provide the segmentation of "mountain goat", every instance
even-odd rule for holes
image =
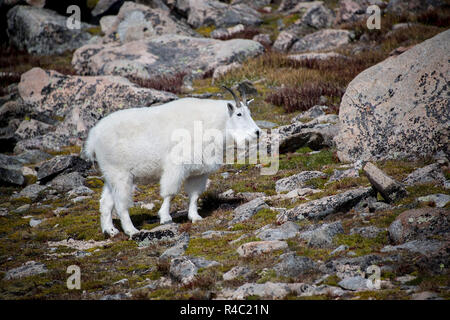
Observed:
[[[200,123],[205,130],[212,129],[221,133],[223,138],[215,142],[217,148],[223,148],[227,139],[234,141],[241,139],[254,140],[259,136],[260,130],[253,120],[244,94],[241,102],[231,89],[223,87],[233,95],[234,101],[190,98],[183,98],[158,106],[147,108],[135,108],[117,111],[100,120],[90,131],[84,149],[84,154],[92,161],[96,160],[103,174],[105,182],[100,202],[101,224],[102,232],[112,236],[120,232],[113,226],[112,213],[113,207],[120,219],[123,231],[130,237],[139,232],[133,225],[128,212],[132,199],[133,183],[143,183],[160,182],[160,194],[163,199],[163,203],[158,213],[161,224],[171,222],[170,209],[170,201],[180,190],[182,183],[189,197],[188,217],[193,223],[202,219],[197,210],[197,201],[200,194],[205,191],[208,175],[220,169],[221,163],[211,162],[205,155],[205,150],[194,149],[194,154],[200,154],[200,162],[184,162],[174,161],[173,150],[180,146],[173,138],[174,133],[183,132],[195,137],[196,124]],[[192,143],[188,139],[182,147]]]

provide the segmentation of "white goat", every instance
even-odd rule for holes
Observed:
[[[171,137],[176,130],[184,130],[194,137],[195,124],[200,122],[205,130],[214,129],[222,133],[223,138],[218,147],[223,148],[226,140],[256,139],[261,132],[253,120],[244,94],[242,104],[231,89],[225,87],[233,96],[235,101],[220,100],[187,98],[177,100],[158,106],[146,108],[133,108],[115,112],[102,119],[90,130],[84,152],[88,159],[92,161],[96,160],[103,174],[105,182],[100,202],[101,222],[102,232],[114,237],[119,231],[113,226],[112,213],[113,207],[121,221],[123,231],[130,237],[139,232],[133,225],[128,212],[132,199],[133,183],[148,183],[160,180],[160,194],[164,201],[158,213],[161,224],[171,222],[170,209],[170,200],[179,192],[182,183],[190,199],[188,217],[193,223],[203,218],[197,213],[197,201],[200,194],[205,190],[208,176],[219,169],[221,164],[213,163],[203,158],[200,163],[176,163],[171,157],[173,149],[178,143]]]

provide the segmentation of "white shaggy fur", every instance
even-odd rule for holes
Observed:
[[[96,160],[104,176],[105,184],[100,202],[101,226],[103,232],[113,236],[119,232],[113,225],[112,214],[113,207],[121,221],[123,231],[130,236],[139,232],[133,225],[128,212],[132,199],[133,182],[148,183],[160,180],[160,195],[164,200],[158,214],[161,224],[171,222],[170,203],[172,197],[179,193],[182,183],[190,199],[188,218],[194,222],[202,219],[197,210],[197,198],[205,190],[208,175],[219,169],[220,164],[176,164],[170,158],[170,152],[178,141],[172,141],[172,134],[175,130],[184,129],[189,131],[193,137],[194,123],[201,121],[204,130],[216,129],[223,133],[225,140],[229,135],[234,139],[255,139],[260,130],[251,117],[248,107],[244,103],[237,109],[235,101],[183,98],[159,106],[128,109],[115,112],[102,119],[90,130],[84,152],[91,161]]]

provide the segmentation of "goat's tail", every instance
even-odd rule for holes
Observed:
[[[89,133],[82,152],[82,157],[94,163],[95,159],[95,149],[96,131],[94,127],[93,129],[91,129]]]

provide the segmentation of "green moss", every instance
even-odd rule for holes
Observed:
[[[356,293],[352,293],[354,297],[358,297],[359,300],[366,300],[370,299],[381,300],[392,300],[409,299],[409,296],[405,292],[398,288],[394,288],[396,289],[379,290],[373,291],[365,291]]]
[[[29,198],[25,197],[19,197],[10,200],[11,204],[15,205],[16,206],[20,206],[26,204],[31,204],[32,202],[33,201]]]
[[[220,261],[224,261],[235,260],[238,255],[235,250],[228,242],[236,236],[230,235],[217,239],[207,239],[199,238],[191,239],[187,248],[185,254],[188,255],[200,256],[210,260]]]
[[[298,13],[297,13],[286,16],[282,20],[283,22],[286,27],[290,26],[298,20],[299,20],[300,16]]]
[[[296,149],[296,153],[300,153],[304,154],[309,153],[313,151],[312,149],[306,146],[307,147],[302,147],[297,150]]]
[[[97,178],[87,178],[84,183],[87,187],[92,188],[102,188],[104,184],[104,183],[101,179]]]
[[[349,249],[355,252],[357,256],[365,255],[371,253],[379,251],[382,247],[388,244],[388,239],[387,232],[381,232],[377,237],[373,239],[364,237],[358,234],[351,235],[341,234],[337,235],[334,240],[337,245],[345,245],[349,247]]]
[[[322,170],[326,166],[337,163],[337,159],[333,155],[333,150],[329,149],[324,149],[319,152],[314,154],[288,155],[280,155],[280,170],[287,169],[293,169],[305,171],[308,170]]]
[[[28,185],[30,185],[36,183],[37,181],[37,176],[33,175],[26,175],[24,176],[25,180],[25,184]]]
[[[338,286],[338,283],[342,280],[335,274],[329,276],[321,283],[323,284],[331,286]]]
[[[96,27],[91,27],[86,29],[86,32],[90,33],[90,34],[95,36],[97,35],[101,35],[103,34],[100,26],[94,26]]]
[[[214,25],[210,25],[208,26],[203,26],[196,29],[195,31],[200,34],[206,37],[209,37],[212,31],[214,31],[216,27]]]
[[[99,0],[86,0],[86,4],[89,9],[94,9],[97,4]]]
[[[432,183],[426,183],[428,184],[417,185],[406,187],[407,193],[408,191],[408,196],[404,198],[399,200],[395,203],[393,204],[398,205],[406,205],[412,203],[414,203],[418,197],[420,197],[432,194],[440,193],[450,195],[450,190],[444,188],[436,185]]]

